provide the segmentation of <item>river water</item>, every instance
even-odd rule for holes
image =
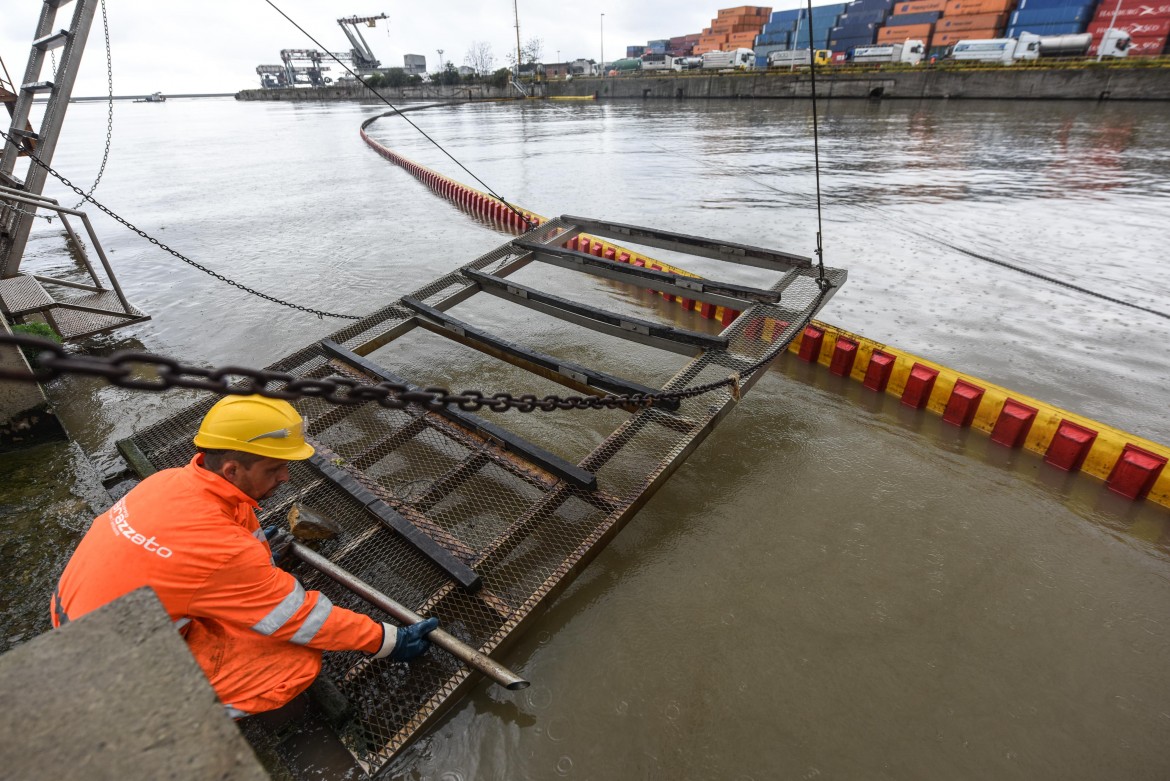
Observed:
[[[519,694],[482,686],[392,765],[392,776],[411,779],[1167,778],[1170,730],[1170,513],[1108,496],[1093,479],[1056,474],[1030,453],[1009,452],[789,358],[784,359],[502,660],[535,683]],[[821,107],[825,260],[851,274],[821,319],[1151,439],[1170,442],[1168,320],[1053,285],[972,256],[1005,261],[1161,312],[1170,311],[1170,282],[1164,271],[1170,236],[1170,107],[1137,103],[838,102]],[[279,297],[328,311],[365,313],[501,243],[505,237],[438,198],[362,144],[356,129],[377,106],[178,101],[118,105],[110,163],[96,197],[158,238],[229,277]],[[796,101],[491,105],[435,108],[409,116],[500,194],[542,214],[583,214],[812,254],[816,228],[810,110]],[[52,582],[102,497],[95,479],[118,468],[112,443],[196,400],[193,391],[147,396],[70,378],[49,389],[78,445],[0,457],[2,650],[46,629],[44,609]],[[265,303],[200,274],[99,215],[98,228],[130,300],[155,319],[85,342],[92,352],[144,347],[191,363],[265,365],[340,326]],[[105,127],[104,106],[72,105],[54,166],[85,187],[97,171]],[[424,342],[404,345],[401,367],[459,387],[480,387],[477,358],[435,354]],[[525,434],[585,453],[613,421],[529,417]],[[469,177],[399,119],[383,119],[370,132],[390,147],[471,184]],[[39,223],[28,250],[28,268],[64,270],[59,227]],[[677,308],[630,294],[622,303],[669,320]],[[562,334],[529,333],[539,350]],[[71,204],[77,199],[53,184],[45,192]]]

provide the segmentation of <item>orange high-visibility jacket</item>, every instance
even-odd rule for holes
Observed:
[[[201,453],[184,467],[161,471],[147,478],[95,520],[66,567],[53,600],[53,625],[74,619],[144,585],[152,587],[174,621],[181,627],[192,621],[216,633],[241,633],[320,650],[359,650],[375,654],[383,646],[383,625],[366,616],[333,605],[321,592],[305,590],[295,577],[272,564],[271,552],[255,514],[257,502],[218,475],[203,468]],[[223,691],[212,671],[225,665],[272,664],[280,655],[265,659],[202,659],[217,652],[202,642],[190,647],[226,704],[233,693]]]

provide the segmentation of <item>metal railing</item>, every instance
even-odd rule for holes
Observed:
[[[92,285],[36,274],[28,275],[40,282],[54,284],[95,293],[114,292],[127,315],[134,311],[121,288],[89,218],[87,214],[79,210],[62,206],[54,199],[39,195],[32,195],[16,189],[0,186],[0,201],[6,204],[2,210],[17,209],[21,205],[53,211],[61,221],[69,239],[77,249],[75,256],[89,274]],[[109,288],[105,287],[84,250],[84,245],[68,219],[70,215],[80,220],[109,281]]]

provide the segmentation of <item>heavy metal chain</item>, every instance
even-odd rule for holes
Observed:
[[[89,202],[102,212],[120,224],[181,261],[225,283],[252,295],[282,306],[316,315],[320,318],[329,317],[350,320],[360,320],[361,316],[334,313],[296,304],[261,292],[229,278],[185,256],[126,220],[93,198],[26,148],[30,159],[67,187],[83,198],[83,202]],[[0,130],[0,136],[12,143],[17,143],[7,134]]]
[[[107,133],[103,155],[99,170],[93,184],[86,195],[91,195],[97,188],[102,179],[108,162],[112,139],[114,103],[114,94],[112,70],[112,56],[106,4],[105,0],[101,0],[101,6],[107,65],[108,100],[107,105]],[[85,202],[84,198],[76,204],[72,209],[79,209]]]
[[[352,406],[372,402],[396,410],[415,402],[435,411],[452,404],[469,413],[486,409],[497,413],[513,409],[522,412],[580,409],[606,409],[659,406],[673,411],[681,401],[727,387],[738,398],[740,381],[773,360],[783,348],[783,344],[772,349],[755,363],[721,380],[677,391],[589,396],[538,396],[534,394],[486,393],[469,389],[457,395],[444,387],[417,388],[390,382],[369,384],[343,377],[327,379],[301,378],[288,373],[229,365],[212,369],[182,364],[174,359],[143,351],[119,351],[107,357],[69,355],[62,345],[35,336],[0,334],[0,344],[11,344],[38,352],[37,368],[30,372],[0,368],[0,380],[43,383],[64,375],[84,375],[102,378],[116,386],[145,391],[162,391],[174,388],[190,388],[226,395],[258,395],[291,401],[303,398],[317,398],[332,404]]]

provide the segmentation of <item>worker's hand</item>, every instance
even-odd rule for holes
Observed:
[[[425,652],[431,646],[426,636],[439,626],[438,618],[431,617],[414,624],[398,628],[388,624],[383,623],[384,635],[384,641],[381,649],[374,658],[384,658],[388,656],[392,661],[410,661]]]
[[[283,528],[278,525],[271,525],[263,528],[265,537],[269,544],[272,554],[274,563],[279,562],[287,550],[289,542],[289,536],[282,534]]]

